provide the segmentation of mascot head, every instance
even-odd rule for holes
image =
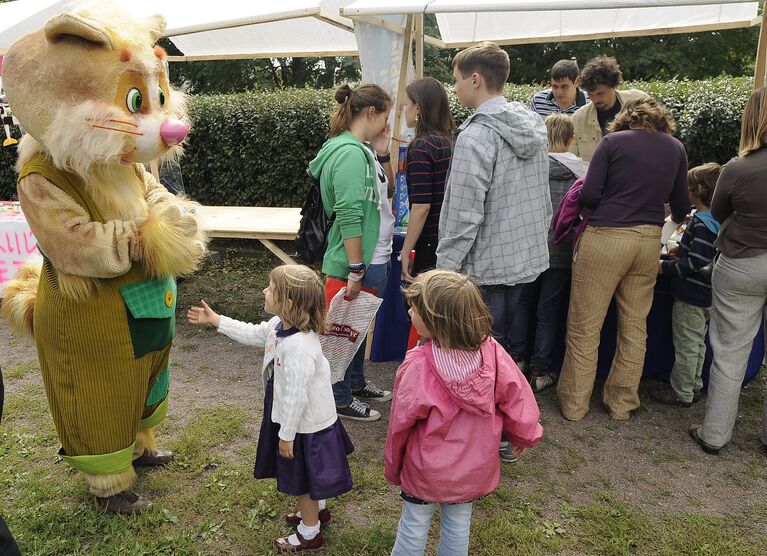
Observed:
[[[185,95],[169,87],[164,50],[155,44],[166,28],[162,15],[140,21],[111,2],[79,2],[70,12],[59,14],[48,21],[43,29],[25,36],[10,47],[3,61],[3,85],[12,109],[29,136],[23,139],[20,148],[20,163],[34,152],[45,151],[57,167],[85,175],[95,173],[112,165],[129,164],[180,154],[180,146],[190,127],[183,121]]]

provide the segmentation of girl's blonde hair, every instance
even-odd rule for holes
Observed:
[[[767,88],[762,87],[753,91],[745,107],[742,120],[740,141],[739,148],[739,155],[743,157],[747,156],[758,150],[767,144]]]
[[[549,147],[549,152],[567,152],[570,140],[574,137],[574,126],[570,116],[563,114],[558,114],[554,113],[547,116],[545,120],[547,131]]]
[[[374,84],[363,84],[353,89],[350,85],[344,84],[335,89],[334,98],[338,105],[331,117],[329,137],[334,137],[348,130],[353,120],[365,109],[373,107],[377,113],[389,111],[392,105],[392,99],[381,86]]]
[[[325,333],[327,311],[324,284],[316,272],[304,265],[283,265],[274,268],[271,272],[269,278],[274,287],[272,292],[277,310],[285,325],[295,327],[304,332],[313,331],[319,334]]]
[[[414,308],[438,345],[444,349],[478,350],[480,346],[491,334],[492,317],[475,282],[468,276],[445,270],[432,270],[418,275],[413,282],[404,292],[405,300],[408,305]]]
[[[653,98],[648,96],[644,96],[627,102],[612,122],[608,125],[608,131],[613,132],[631,129],[643,129],[655,132],[663,132],[672,135],[676,130],[676,123],[670,112]]]

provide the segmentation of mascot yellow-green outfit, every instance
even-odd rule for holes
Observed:
[[[44,256],[42,269],[26,269],[5,291],[2,312],[18,329],[34,334],[49,405],[61,444],[63,458],[82,473],[101,506],[118,513],[138,513],[152,504],[130,490],[135,480],[134,465],[161,465],[169,462],[173,454],[157,449],[152,430],[166,416],[169,381],[169,354],[175,326],[176,290],[174,276],[194,271],[205,252],[205,237],[197,225],[193,204],[171,195],[139,164],[163,156],[176,156],[189,128],[183,121],[183,96],[169,87],[163,50],[154,44],[166,28],[162,16],[139,21],[106,2],[90,2],[49,19],[44,28],[22,38],[9,49],[3,63],[3,83],[9,102],[27,133],[19,145],[17,189],[22,208]]]

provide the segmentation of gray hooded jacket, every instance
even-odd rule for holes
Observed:
[[[546,128],[542,118],[517,101],[509,103],[501,96],[486,102],[460,126],[452,158],[440,217],[436,267],[465,273],[475,278],[480,285],[513,285],[532,281],[549,267],[547,236],[552,214],[549,186],[549,163]]]

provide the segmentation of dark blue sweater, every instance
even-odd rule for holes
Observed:
[[[682,237],[676,259],[663,261],[662,266],[662,274],[671,276],[671,293],[677,299],[698,307],[710,307],[712,302],[711,285],[710,275],[700,273],[700,269],[710,264],[716,253],[715,241],[717,236],[696,213],[692,218]]]

